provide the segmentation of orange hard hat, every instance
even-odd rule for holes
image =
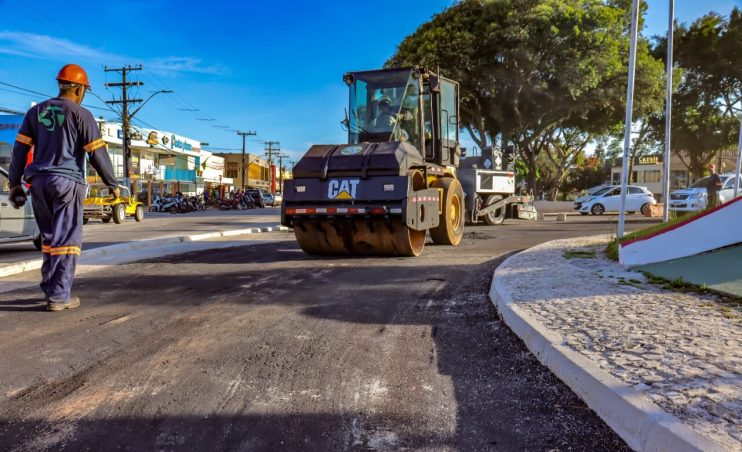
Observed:
[[[78,65],[74,64],[68,64],[61,68],[56,78],[57,81],[62,81],[90,87],[88,80],[87,75],[84,69]]]

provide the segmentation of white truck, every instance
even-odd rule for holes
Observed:
[[[515,194],[516,188],[514,171],[507,170],[512,157],[513,151],[511,147],[506,151],[504,157],[500,151],[487,147],[482,152],[481,156],[468,157],[461,159],[457,174],[465,193],[466,220],[471,223],[477,223],[483,221],[490,225],[501,225],[506,218],[536,219],[537,213],[532,203],[533,199],[531,196]]]

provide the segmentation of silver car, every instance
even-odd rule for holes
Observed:
[[[691,212],[705,209],[707,205],[707,193],[706,186],[710,177],[704,177],[687,188],[673,191],[670,196],[669,206],[669,210],[680,212]],[[734,198],[734,183],[736,178],[734,173],[728,173],[719,175],[722,183],[722,188],[719,192],[719,202],[724,203]]]
[[[37,249],[41,250],[41,237],[33,213],[30,195],[24,206],[20,209],[13,208],[9,200],[9,195],[10,187],[7,170],[0,168],[0,244],[17,242],[32,241]]]

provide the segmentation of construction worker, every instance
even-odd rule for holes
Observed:
[[[31,185],[30,192],[32,197],[34,214],[41,234],[43,259],[41,287],[46,296],[47,310],[56,311],[75,308],[80,304],[80,299],[70,294],[77,261],[82,243],[83,200],[85,196],[85,154],[98,174],[116,197],[120,195],[118,185],[106,147],[92,113],[80,106],[87,91],[90,87],[86,73],[80,66],[68,64],[59,71],[57,78],[59,89],[59,96],[33,106],[26,114],[16,139],[9,168],[10,200],[15,208],[20,208],[25,202],[26,196],[21,184],[22,175]],[[24,169],[29,151],[34,147],[33,161]]]
[[[388,96],[384,96],[377,102],[377,113],[372,125],[372,130],[376,132],[391,132],[396,124],[396,120],[395,116],[392,112],[392,105],[391,100]]]
[[[718,192],[722,189],[722,182],[720,176],[716,172],[716,167],[712,162],[708,166],[709,174],[709,178],[707,184],[707,208],[710,209],[717,207],[719,204],[719,196]]]

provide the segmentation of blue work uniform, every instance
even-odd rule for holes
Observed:
[[[27,111],[14,145],[9,172],[9,181],[12,186],[20,185],[25,165],[25,179],[29,183],[35,217],[41,234],[43,259],[41,287],[48,299],[59,302],[68,302],[78,257],[81,251],[82,240],[83,201],[85,196],[85,155],[89,157],[90,162],[106,185],[113,188],[118,185],[106,147],[95,119],[90,112],[69,99],[57,97],[38,104]],[[33,145],[34,149],[32,162],[26,166],[26,156]]]

